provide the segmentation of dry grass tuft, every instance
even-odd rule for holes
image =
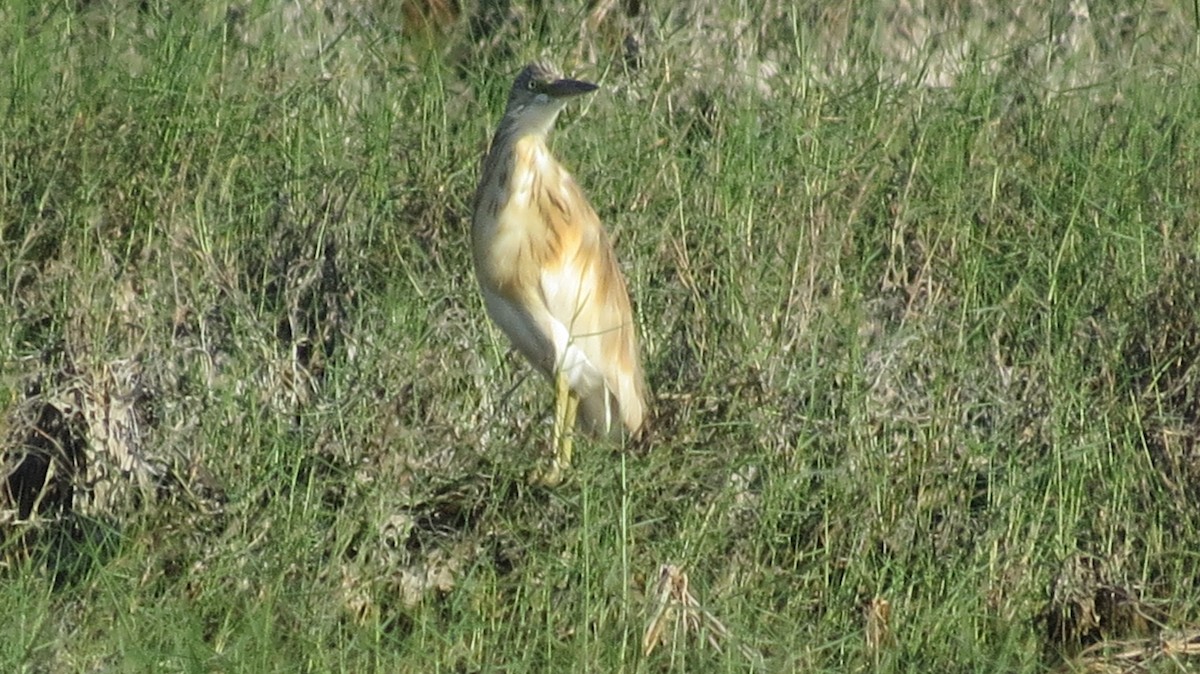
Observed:
[[[1069,656],[1101,644],[1158,632],[1167,618],[1161,612],[1142,601],[1140,593],[1136,588],[1116,582],[1112,578],[1111,564],[1094,556],[1075,553],[1064,560],[1052,583],[1050,600],[1040,617],[1045,629],[1045,641],[1050,650]]]
[[[687,635],[692,635],[719,653],[723,652],[723,645],[732,640],[730,632],[718,618],[705,608],[691,591],[687,574],[676,565],[666,564],[660,566],[657,577],[647,592],[649,617],[642,639],[642,652],[647,657],[659,646],[670,644],[674,648],[685,648]],[[754,666],[762,666],[762,656],[746,644],[737,644],[740,651]]]
[[[1156,670],[1160,665],[1170,671],[1193,671],[1200,661],[1200,630],[1190,629],[1138,640],[1123,640],[1103,641],[1092,645],[1075,657],[1058,666],[1054,671],[1064,674],[1139,674]]]

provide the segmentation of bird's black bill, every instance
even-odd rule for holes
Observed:
[[[568,79],[559,79],[548,86],[546,90],[550,95],[559,98],[571,97],[589,93],[598,89],[598,85],[584,81]]]

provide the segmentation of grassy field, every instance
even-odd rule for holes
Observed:
[[[109,2],[17,3],[0,11],[0,367],[0,607],[0,671],[66,671],[625,671],[1041,671],[1111,665],[1113,671],[1196,671],[1187,641],[1200,623],[1200,85],[1194,7],[1154,2],[1089,16],[1082,2],[997,17],[970,3],[894,3],[843,13],[804,3],[625,3],[603,19],[516,2],[506,15],[473,10],[438,27],[400,32],[414,16],[384,3],[249,3],[203,12],[182,4]],[[569,483],[552,491],[524,484],[549,447],[551,391],[485,318],[468,255],[469,205],[482,155],[516,70],[543,55],[602,89],[564,114],[553,143],[613,233],[637,309],[657,418],[645,443],[626,449],[584,441]],[[660,592],[669,598],[652,653],[642,647]],[[676,583],[655,587],[666,564]]]

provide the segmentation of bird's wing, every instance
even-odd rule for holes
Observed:
[[[632,433],[639,431],[646,412],[645,385],[639,357],[636,326],[625,282],[606,231],[574,181],[567,177],[563,182],[565,208],[543,213],[557,240],[559,254],[542,266],[540,286],[548,311],[555,322],[553,339],[561,359],[560,365],[580,399],[584,419],[597,433],[619,431],[621,426]]]

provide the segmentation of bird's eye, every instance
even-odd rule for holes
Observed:
[[[530,91],[536,91],[538,89],[536,80],[530,79],[527,84],[527,89]]]

